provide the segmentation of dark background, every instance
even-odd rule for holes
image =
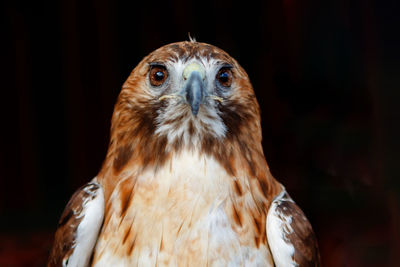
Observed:
[[[105,156],[113,107],[122,84],[133,68],[144,56],[164,44],[188,39],[188,31],[199,41],[211,43],[225,50],[238,60],[250,76],[261,106],[265,153],[273,174],[283,183],[311,221],[319,240],[323,266],[394,266],[399,264],[400,241],[399,142],[400,131],[398,105],[400,98],[399,37],[397,1],[360,1],[281,0],[233,3],[229,1],[166,1],[162,3],[153,1],[131,2],[106,0],[92,1],[65,0],[61,1],[18,1],[1,3],[0,147],[0,266],[44,266],[58,218],[73,191],[96,175]]]

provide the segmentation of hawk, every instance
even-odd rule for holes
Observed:
[[[110,142],[106,158],[98,175],[74,194],[62,214],[47,266],[319,266],[319,254],[316,239],[309,221],[288,194],[283,186],[272,176],[264,156],[261,141],[262,137],[259,106],[247,74],[238,62],[221,49],[211,45],[190,40],[166,45],[156,50],[142,60],[134,69],[124,84],[116,104],[112,119]]]

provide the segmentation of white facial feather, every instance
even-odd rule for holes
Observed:
[[[216,138],[222,139],[226,133],[226,127],[221,118],[218,110],[216,100],[211,98],[206,99],[206,104],[202,104],[196,118],[192,115],[188,106],[184,104],[182,98],[174,98],[163,101],[168,101],[167,106],[163,111],[158,113],[157,122],[158,127],[155,132],[159,135],[167,135],[169,143],[172,143],[180,137],[184,145],[196,145],[199,140],[199,136],[204,136],[204,134],[210,134]],[[176,94],[180,93],[185,84],[184,73],[186,66],[200,65],[203,66],[207,91],[208,95],[214,95],[215,81],[216,74],[221,66],[219,62],[213,59],[200,58],[202,59],[195,59],[185,62],[180,60],[176,61],[170,61],[166,64],[169,72],[169,81],[170,93]],[[194,131],[193,137],[189,132],[189,127],[193,127]],[[170,122],[176,120],[176,124]],[[167,121],[170,123],[165,123]]]

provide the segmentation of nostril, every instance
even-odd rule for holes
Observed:
[[[192,90],[188,89],[190,90],[186,90],[185,96],[186,100],[188,103],[192,103],[193,99],[193,95]]]

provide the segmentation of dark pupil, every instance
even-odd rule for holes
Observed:
[[[229,74],[226,72],[222,72],[219,76],[220,81],[223,83],[228,82],[229,78]]]
[[[157,71],[155,74],[155,79],[158,81],[160,81],[164,79],[164,73],[161,71]]]

